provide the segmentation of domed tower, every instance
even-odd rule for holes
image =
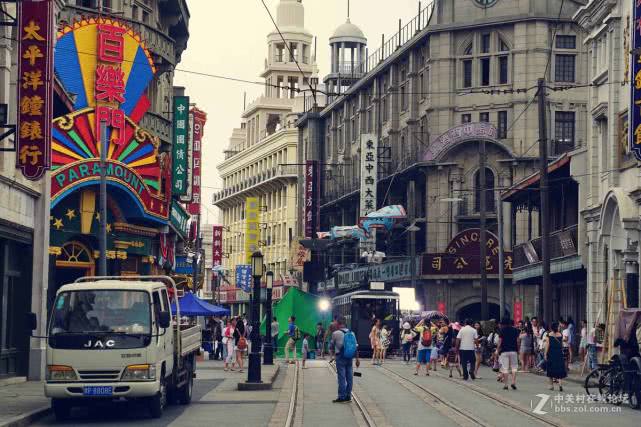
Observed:
[[[309,79],[317,73],[316,59],[312,51],[313,35],[305,29],[304,5],[301,0],[280,0],[276,13],[276,21],[282,35],[275,29],[268,35],[268,56],[265,62],[265,69],[261,76],[266,80],[266,98],[294,98],[297,94],[295,88],[303,89],[309,86]],[[303,72],[302,75],[296,64],[297,61]]]
[[[334,95],[342,93],[356,81],[360,79],[365,73],[365,66],[367,54],[367,39],[361,29],[357,26],[351,23],[348,10],[348,16],[346,22],[339,26],[329,39],[331,51],[331,73],[324,78],[329,93]]]

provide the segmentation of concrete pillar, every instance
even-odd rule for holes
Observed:
[[[33,335],[46,336],[47,314],[47,298],[49,283],[49,248],[50,230],[48,221],[34,221],[33,257],[31,304],[31,311],[37,315],[38,323]],[[46,340],[39,338],[30,338],[28,380],[40,380],[44,379]],[[50,172],[47,172],[41,180],[41,195],[36,202],[36,208],[34,214],[34,218],[48,218],[50,214]]]

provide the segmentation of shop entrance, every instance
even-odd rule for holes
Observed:
[[[474,321],[480,320],[481,314],[481,304],[480,302],[474,303],[464,306],[458,310],[456,316],[456,320],[460,320],[471,319]],[[500,318],[499,314],[500,308],[498,304],[488,303],[489,319],[494,319],[499,320]]]
[[[74,282],[77,278],[87,276],[95,275],[95,261],[89,248],[81,242],[73,241],[64,244],[61,249],[61,253],[56,261],[55,286],[54,293],[63,285]]]

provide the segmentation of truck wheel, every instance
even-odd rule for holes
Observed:
[[[57,421],[64,421],[69,419],[71,410],[72,407],[70,403],[62,399],[52,399],[51,406]]]
[[[163,372],[160,379],[160,388],[157,394],[151,397],[149,401],[149,408],[150,414],[152,418],[160,418],[162,415],[165,407],[167,403],[167,392],[166,381],[164,377],[164,372]]]
[[[188,365],[187,370],[187,376],[188,374],[187,382],[181,387],[177,391],[177,397],[180,404],[185,405],[189,404],[192,400],[193,378],[193,372],[191,366],[192,365]]]

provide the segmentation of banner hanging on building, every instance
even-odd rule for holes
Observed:
[[[183,96],[175,96],[173,107],[173,136],[172,159],[172,194],[179,197],[187,194],[189,169],[187,144],[189,123],[189,97]]]
[[[361,218],[366,216],[370,213],[376,211],[377,207],[377,189],[378,167],[377,155],[378,149],[378,142],[375,134],[363,134],[361,137],[361,161],[360,204],[360,209],[359,214]]]
[[[16,166],[28,180],[38,180],[51,167],[51,127],[53,112],[53,0],[44,1],[26,1],[18,2],[18,70],[17,99],[18,103],[17,116],[16,155]]]
[[[259,234],[259,202],[257,197],[250,197],[246,198],[245,207],[245,219],[246,223],[245,238],[245,246],[246,262],[251,263],[252,254],[258,250]]]
[[[187,125],[187,135],[186,140],[187,144],[186,153],[186,160],[187,168],[186,172],[187,176],[186,177],[187,187],[184,193],[178,197],[180,201],[187,204],[187,208],[192,199],[192,167],[193,159],[192,161],[193,149],[193,116],[190,111],[188,118]]]
[[[630,150],[637,160],[641,161],[641,49],[641,27],[639,23],[641,19],[641,1],[633,0],[633,24],[632,49],[631,60],[632,80],[630,86],[631,90],[629,122],[629,141]]]
[[[212,267],[214,267],[222,265],[223,251],[223,226],[218,225],[214,225],[213,228],[212,253]]]
[[[314,232],[320,230],[320,205],[319,201],[320,193],[320,162],[315,160],[307,160],[305,166],[305,196],[304,213],[305,235],[306,238],[315,238]]]
[[[193,108],[190,115],[192,120],[191,124],[192,134],[192,163],[191,174],[192,178],[191,189],[191,202],[188,207],[189,213],[193,215],[200,215],[201,205],[200,207],[201,197],[201,171],[202,151],[201,147],[204,128],[207,118],[207,116],[205,112],[196,108]]]
[[[251,273],[252,273],[251,269],[251,265],[236,265],[236,286],[244,291],[248,293],[251,292],[251,277],[252,279]]]

